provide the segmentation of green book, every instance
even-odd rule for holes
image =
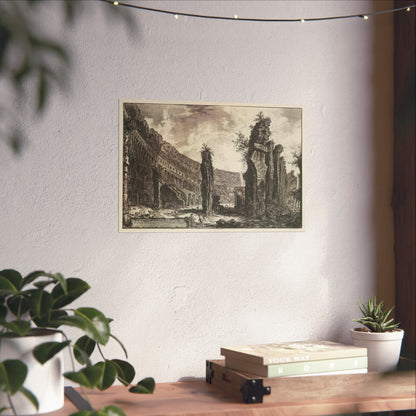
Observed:
[[[247,345],[221,348],[221,353],[226,359],[233,358],[260,365],[282,364],[308,361],[327,360],[352,357],[361,357],[367,355],[367,349],[365,348],[328,341],[324,341],[310,342],[303,341],[299,342],[295,342],[268,344]]]
[[[294,376],[320,374],[331,373],[353,373],[359,370],[367,370],[367,355],[364,356],[341,358],[325,360],[320,360],[296,362],[281,364],[262,365],[256,364],[230,357],[225,357],[225,366],[238,371],[246,372],[260,376],[269,378],[278,377]]]

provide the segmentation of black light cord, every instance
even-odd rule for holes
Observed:
[[[369,17],[381,14],[400,12],[404,10],[408,12],[412,9],[416,7],[416,4],[411,5],[398,8],[362,14],[357,14],[337,16],[306,18],[286,19],[276,19],[254,18],[243,18],[236,15],[233,17],[206,15],[172,11],[142,6],[111,0],[99,0],[116,6],[126,7],[157,13],[172,15],[176,18],[180,17],[178,16],[206,19],[235,21],[258,22],[305,22],[318,21],[337,20],[344,19],[359,18],[367,20]]]

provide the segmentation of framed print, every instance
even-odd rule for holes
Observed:
[[[120,118],[120,208],[119,217],[120,231],[254,231],[263,230],[274,231],[303,229],[302,154],[303,143],[302,108],[262,105],[168,102],[120,100],[119,106]]]

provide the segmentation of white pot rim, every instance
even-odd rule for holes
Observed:
[[[351,334],[354,339],[357,339],[371,341],[381,341],[400,340],[404,337],[404,330],[400,329],[397,329],[390,331],[378,333],[376,332],[365,331],[359,330],[361,328],[351,328]]]

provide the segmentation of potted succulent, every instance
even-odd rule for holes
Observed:
[[[399,323],[395,323],[394,318],[390,318],[394,307],[385,310],[383,301],[378,302],[374,295],[364,303],[361,299],[359,305],[362,315],[359,319],[352,320],[365,326],[351,329],[351,334],[354,345],[367,348],[368,354],[368,371],[375,371],[384,372],[394,370],[398,363],[400,355],[402,340],[405,332],[399,328]]]
[[[131,387],[135,374],[135,368],[126,360],[105,358],[103,347],[111,339],[118,343],[127,360],[127,352],[123,345],[110,330],[110,319],[97,309],[90,307],[70,308],[71,303],[76,300],[90,288],[84,280],[72,277],[66,279],[61,273],[49,273],[42,271],[35,271],[24,277],[16,270],[8,269],[0,271],[0,414],[31,414],[53,411],[63,406],[64,398],[64,386],[63,377],[81,386],[82,392],[85,388],[105,390],[118,380],[133,393],[152,393],[155,386],[153,378],[146,378]],[[124,416],[124,412],[116,406],[108,406],[100,410],[100,415]],[[72,371],[63,373],[62,353],[66,348],[69,352],[72,363]],[[65,327],[77,328],[82,334],[74,341],[70,340],[64,332]],[[100,358],[98,362],[93,363],[91,357],[96,350]],[[82,412],[82,416],[96,415],[95,410]],[[74,362],[78,362],[77,369]]]

